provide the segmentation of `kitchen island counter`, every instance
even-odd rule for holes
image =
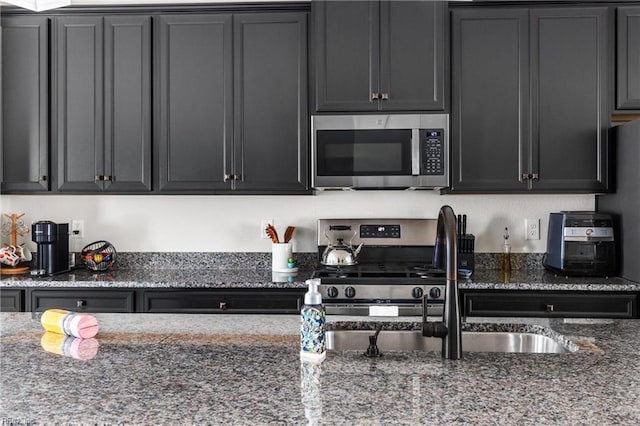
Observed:
[[[443,361],[438,353],[389,353],[377,359],[364,358],[359,351],[330,353],[320,367],[300,363],[298,349],[299,316],[231,315],[97,314],[101,327],[97,339],[100,345],[94,359],[83,361],[45,351],[41,345],[42,332],[38,319],[29,313],[1,313],[0,318],[1,371],[0,418],[6,424],[301,424],[309,421],[320,424],[638,424],[640,417],[640,320],[564,322],[560,320],[538,320],[581,344],[581,351],[568,354],[522,354],[464,353],[461,361]]]

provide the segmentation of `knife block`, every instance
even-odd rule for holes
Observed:
[[[463,234],[458,236],[457,246],[458,248],[457,259],[457,263],[458,269],[466,269],[474,271],[475,264],[474,260],[475,242],[475,236],[472,234]]]

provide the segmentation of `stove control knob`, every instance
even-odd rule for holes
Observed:
[[[327,288],[327,296],[331,298],[334,298],[338,296],[338,290],[336,287],[332,286],[331,286]]]
[[[355,288],[354,288],[350,286],[345,289],[345,296],[348,298],[352,298],[354,297],[356,293]]]
[[[441,297],[441,292],[440,288],[434,287],[432,288],[431,288],[429,292],[429,296],[433,299],[437,299]]]
[[[412,297],[417,299],[422,298],[424,293],[422,288],[420,287],[414,287],[412,290],[411,295],[412,293]]]

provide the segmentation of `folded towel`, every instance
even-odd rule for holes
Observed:
[[[92,315],[84,313],[80,313],[59,309],[49,309],[42,314],[41,323],[45,330],[56,333],[63,334],[85,339],[94,337],[98,333],[99,327],[97,319]]]

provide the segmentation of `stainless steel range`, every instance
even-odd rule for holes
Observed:
[[[380,316],[414,316],[423,314],[422,301],[426,294],[428,315],[442,316],[446,281],[444,271],[431,267],[435,248],[437,219],[319,219],[318,224],[318,266],[312,277],[320,279],[320,291],[328,314]],[[336,247],[357,253],[354,264],[344,264],[327,261],[327,246],[330,251]],[[355,248],[362,244],[360,251]]]

